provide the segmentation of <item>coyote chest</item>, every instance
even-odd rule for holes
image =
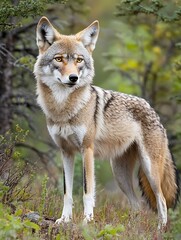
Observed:
[[[60,139],[66,141],[72,145],[75,145],[73,146],[79,149],[83,142],[83,140],[87,130],[85,125],[84,124],[75,126],[72,126],[68,124],[63,126],[60,126],[56,124],[52,124],[54,125],[48,125],[48,130],[55,143],[59,146],[59,143]]]

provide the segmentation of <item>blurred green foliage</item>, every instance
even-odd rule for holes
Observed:
[[[121,1],[117,9],[116,15],[118,18],[111,23],[112,32],[115,37],[107,51],[104,55],[106,60],[104,70],[110,73],[108,83],[114,83],[113,87],[117,90],[140,96],[146,99],[155,109],[159,114],[162,122],[168,132],[170,147],[176,157],[178,166],[181,166],[180,158],[181,154],[179,147],[181,140],[180,136],[181,114],[180,100],[181,96],[181,66],[180,45],[181,41],[180,34],[180,23],[179,19],[174,17],[177,11],[177,18],[180,14],[181,3],[177,1],[126,1]],[[169,21],[167,18],[167,10],[170,6],[169,14]],[[158,6],[158,12],[154,9]],[[162,14],[162,17],[158,17],[158,14]]]
[[[53,4],[58,3],[65,4],[67,0],[42,0],[38,1],[30,0],[21,0],[16,1],[6,0],[7,1],[2,0],[0,4],[0,14],[1,18],[0,25],[0,31],[10,30],[14,28],[20,27],[24,26],[22,21],[24,18],[28,18],[32,17],[33,18],[37,16],[38,15],[42,14],[42,12],[46,11],[49,5],[49,4]],[[14,18],[14,20],[12,23],[12,18]]]
[[[123,0],[117,5],[118,13],[117,11],[117,16],[123,16],[143,14],[152,15],[156,16],[158,20],[164,21],[167,22],[171,22],[176,21],[181,19],[181,6],[179,2],[180,1],[174,0],[171,1],[167,0],[150,0],[152,1],[146,0]]]
[[[22,222],[21,215],[21,211],[17,211],[13,214],[11,214],[10,208],[5,207],[1,202],[0,205],[0,233],[1,239],[32,239],[32,230],[40,231],[40,227],[36,224],[27,219],[23,221]],[[33,239],[38,239],[35,235]]]

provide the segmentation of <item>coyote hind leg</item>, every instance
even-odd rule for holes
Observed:
[[[156,155],[155,151],[154,154],[155,158],[151,159],[151,157],[146,150],[142,144],[140,147],[140,157],[141,171],[145,174],[146,178],[146,180],[143,176],[142,181],[142,185],[144,186],[142,190],[147,197],[150,203],[151,208],[155,211],[155,205],[158,212],[159,223],[158,227],[159,229],[165,226],[166,226],[167,220],[167,210],[166,201],[162,192],[161,185],[161,175],[160,177],[161,167],[158,163],[161,161],[161,154]],[[144,185],[146,184],[150,184],[148,186]],[[155,150],[156,152],[156,147]]]
[[[133,172],[135,164],[137,157],[136,146],[137,145],[133,144],[120,156],[114,157],[116,158],[111,159],[111,165],[114,176],[117,181],[120,188],[125,194],[127,197],[130,203],[132,208],[135,210],[139,209],[140,207],[137,196],[136,195],[134,191],[133,184]]]

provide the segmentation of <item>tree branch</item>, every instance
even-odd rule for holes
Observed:
[[[50,158],[48,157],[50,154],[50,152],[43,152],[39,150],[35,147],[25,143],[17,143],[16,145],[17,147],[21,147],[26,148],[36,153],[37,155],[40,159],[44,166],[46,170],[49,174],[51,176],[57,181],[58,179],[58,175],[56,176],[55,168],[58,169],[60,170],[58,171],[62,171],[62,168],[58,167],[54,160],[51,157],[51,162],[53,162],[54,167],[50,166]]]

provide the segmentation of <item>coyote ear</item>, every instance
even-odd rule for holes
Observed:
[[[82,31],[76,34],[76,38],[81,41],[88,50],[88,51],[92,52],[94,50],[97,40],[99,32],[99,23],[98,21],[94,21],[94,22]]]
[[[39,50],[42,52],[46,51],[55,40],[56,38],[59,34],[55,28],[54,28],[50,22],[46,17],[42,17],[39,21],[38,25],[37,26],[37,39],[36,37],[38,48],[39,46]]]

